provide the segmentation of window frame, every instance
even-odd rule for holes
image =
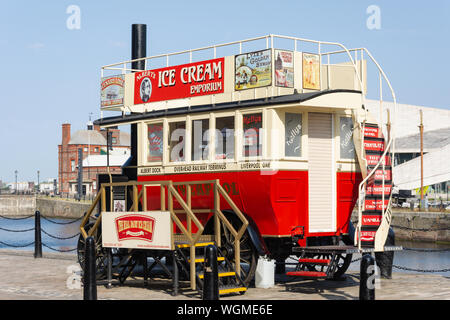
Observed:
[[[166,166],[184,164],[190,163],[190,152],[187,152],[187,150],[190,150],[190,139],[189,135],[190,129],[190,122],[191,118],[189,115],[182,117],[164,118],[164,124],[166,129],[164,135],[164,146],[163,165]],[[170,123],[183,122],[185,123],[185,132],[184,141],[185,143],[184,148],[184,152],[185,152],[183,161],[170,161]],[[159,121],[162,119],[158,119]]]
[[[212,125],[215,129],[215,122],[212,118],[213,114],[211,111],[211,113],[192,116],[189,116],[189,127],[186,127],[186,131],[188,136],[186,141],[189,141],[189,149],[185,149],[188,150],[189,158],[188,160],[185,156],[186,162],[194,164],[203,164],[210,163],[212,158],[212,151],[215,147],[215,143],[212,139],[213,137],[212,132],[213,130]],[[193,120],[208,120],[209,127],[208,128],[209,132],[208,133],[208,155],[206,159],[194,160],[192,158],[192,152],[193,140],[192,142],[193,134]]]
[[[237,142],[235,139],[235,145],[237,145],[238,151],[237,156],[238,162],[259,161],[263,161],[266,157],[267,143],[267,135],[266,131],[267,125],[267,110],[264,108],[256,108],[243,111],[239,111],[237,116],[239,120],[238,124],[234,123],[237,128],[239,128],[234,130],[238,132],[237,137]],[[262,136],[260,136],[261,147],[261,151],[260,155],[256,156],[250,156],[248,157],[244,156],[244,128],[243,119],[244,115],[254,114],[257,113],[261,113],[262,119],[261,126],[260,130],[262,130]]]
[[[308,120],[308,112],[300,110],[297,110],[289,108],[284,108],[279,110],[283,114],[279,114],[281,122],[282,129],[281,135],[283,143],[280,149],[281,155],[281,160],[292,161],[307,161],[308,159],[307,154],[308,138],[307,134],[308,130],[307,126]],[[301,152],[300,156],[286,156],[286,150],[285,146],[286,136],[286,113],[299,114],[301,115]]]
[[[142,144],[145,145],[145,146],[143,154],[143,158],[141,163],[144,163],[151,166],[163,165],[165,157],[165,140],[166,132],[168,129],[164,120],[166,119],[162,118],[159,118],[161,119],[157,119],[149,121],[145,121],[143,124],[143,130],[142,128],[143,135],[141,136],[145,137],[145,142]],[[148,161],[149,152],[147,142],[148,144],[148,125],[152,125],[153,124],[162,124],[163,130],[163,141],[162,160],[160,161]]]
[[[239,135],[237,134],[238,130],[238,118],[239,116],[236,111],[228,111],[230,112],[211,113],[213,117],[212,121],[214,128],[212,131],[213,136],[212,137],[212,154],[211,158],[213,163],[217,162],[224,163],[228,162],[229,163],[233,163],[238,161],[238,143]],[[234,135],[233,133],[234,141],[234,157],[230,159],[216,159],[216,123],[217,119],[224,118],[228,118],[231,117],[234,119]]]

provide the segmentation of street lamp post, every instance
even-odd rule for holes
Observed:
[[[37,191],[39,194],[40,189],[39,184],[40,186],[40,172],[38,169],[37,174],[37,179],[38,177],[37,182]]]
[[[15,170],[15,194],[18,194],[18,187],[17,176],[18,172],[19,171]]]

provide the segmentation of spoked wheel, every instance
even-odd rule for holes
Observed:
[[[106,278],[107,262],[107,257],[106,250],[102,246],[101,230],[99,227],[92,235],[94,239],[95,243],[96,269],[97,278],[98,280]],[[77,248],[77,253],[78,261],[82,269],[84,270],[85,260],[85,240],[81,234],[78,239]],[[93,227],[94,223],[89,223],[84,227],[86,232],[87,232]]]
[[[240,277],[246,287],[248,287],[251,281],[254,277],[256,270],[258,257],[258,253],[251,241],[248,231],[246,231],[240,240]],[[221,243],[221,247],[219,249],[224,257],[229,261],[235,265],[235,240],[232,234],[226,227],[222,222],[221,232],[222,231]],[[237,232],[241,228],[242,223],[235,218],[230,221]]]

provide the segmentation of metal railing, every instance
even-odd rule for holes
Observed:
[[[328,65],[330,65],[330,55],[341,52],[346,53],[348,58],[347,62],[352,63],[348,65],[354,69],[355,75],[361,91],[363,91],[363,84],[358,71],[357,66],[351,55],[350,50],[346,48],[343,44],[336,42],[322,41],[282,35],[269,34],[267,35],[219,44],[169,53],[155,55],[147,57],[124,61],[107,65],[101,67],[101,77],[104,77],[104,70],[110,70],[119,71],[123,74],[143,71],[141,70],[132,69],[131,64],[140,61],[145,61],[145,69],[148,69],[151,61],[158,59],[165,58],[165,66],[167,67],[171,66],[170,62],[170,58],[174,56],[187,55],[189,56],[188,61],[190,63],[194,62],[193,53],[212,50],[212,59],[217,58],[217,49],[220,48],[234,46],[239,46],[238,54],[243,54],[243,44],[264,40],[265,40],[265,49],[275,48],[274,43],[277,39],[282,40],[287,40],[292,41],[292,51],[298,51],[303,45],[310,44],[317,45],[317,49],[316,53],[321,56],[328,55]],[[324,46],[337,46],[342,51],[336,51],[325,53],[322,52]],[[330,88],[330,71],[328,67],[328,88]],[[274,75],[274,70],[272,70],[272,78]]]
[[[130,207],[133,212],[139,212],[139,202],[143,211],[147,211],[148,204],[147,199],[147,187],[160,187],[160,199],[159,206],[162,211],[169,211],[171,218],[170,229],[165,232],[170,232],[172,236],[172,250],[175,250],[175,242],[174,231],[172,227],[175,224],[190,246],[190,273],[191,287],[194,291],[196,286],[195,279],[195,245],[200,241],[204,230],[204,226],[195,214],[202,213],[212,213],[214,221],[214,239],[219,248],[221,245],[221,221],[234,237],[235,267],[236,273],[240,275],[240,241],[249,223],[243,214],[220,184],[219,179],[215,180],[179,182],[165,181],[159,181],[137,182],[138,181],[124,182],[102,183],[99,191],[91,206],[87,212],[80,225],[80,232],[84,239],[93,235],[100,225],[101,221],[102,215],[107,210],[106,201],[107,188],[110,195],[110,208],[112,208],[113,190],[114,187],[124,187],[132,189],[132,202]],[[213,185],[213,208],[193,208],[191,186],[198,185]],[[225,201],[232,210],[240,220],[241,226],[237,231],[221,210],[221,196]],[[84,228],[98,204],[101,206],[100,214],[96,220],[92,228],[87,231]],[[186,191],[185,200],[180,194],[175,186],[184,186]],[[174,208],[174,198],[181,208]],[[186,218],[185,220],[186,226],[180,219],[183,214]],[[194,224],[197,230],[194,234],[193,230]]]

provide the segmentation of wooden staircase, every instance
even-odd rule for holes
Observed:
[[[207,242],[200,242],[196,243],[194,248],[188,243],[182,242],[176,243],[176,250],[179,258],[178,262],[188,279],[193,274],[195,274],[197,288],[201,294],[204,286],[204,269],[205,259],[204,255],[205,249],[208,245],[217,245],[212,241]],[[247,288],[237,274],[234,265],[225,258],[219,250],[217,252],[218,273],[219,285],[219,295],[225,295],[234,293],[238,293],[242,294],[246,292]],[[195,250],[195,273],[190,270],[191,266],[191,257],[192,249]]]

